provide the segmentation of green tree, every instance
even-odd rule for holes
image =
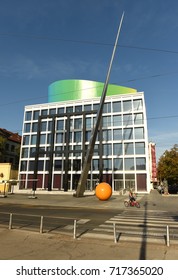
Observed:
[[[162,156],[160,157],[157,168],[158,176],[159,180],[162,181],[165,179],[169,182],[167,183],[170,184],[178,183],[178,144],[175,144],[173,148],[170,151],[166,150]]]
[[[1,136],[0,137],[0,162],[2,162],[5,150],[5,147],[6,139]]]

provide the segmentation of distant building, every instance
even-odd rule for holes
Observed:
[[[157,172],[156,157],[156,147],[155,143],[150,142],[149,145],[149,156],[150,172],[150,181],[153,187],[155,186],[153,185],[157,185]]]
[[[0,136],[1,140],[0,153],[0,162],[3,163],[9,163],[13,166],[11,167],[18,169],[19,163],[20,150],[21,142],[21,138],[22,138],[18,133],[14,133],[7,130],[3,128],[0,128]]]
[[[104,84],[97,82],[81,80],[64,80],[54,82],[49,86],[48,101],[50,103],[26,106],[24,114],[22,142],[19,171],[20,188],[25,189],[35,187],[41,189],[71,191],[76,189],[79,178],[82,171],[82,167],[95,121]],[[110,84],[108,88],[103,111],[101,124],[96,141],[94,152],[86,185],[86,190],[93,190],[98,182],[105,181],[111,185],[113,192],[118,191],[128,190],[132,187],[137,192],[150,192],[150,178],[148,148],[147,122],[144,96],[144,92],[138,92],[134,89]]]

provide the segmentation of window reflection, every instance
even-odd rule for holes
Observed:
[[[123,159],[115,158],[114,161],[114,169],[115,171],[119,170],[123,170]]]
[[[135,169],[134,166],[134,159],[132,158],[125,158],[125,170],[134,170]]]
[[[146,159],[144,158],[136,158],[136,170],[146,170]]]

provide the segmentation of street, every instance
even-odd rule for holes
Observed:
[[[114,196],[108,201],[99,201],[93,196],[87,196],[83,198],[76,199],[69,195],[38,195],[38,198],[30,200],[26,195],[15,194],[0,200],[0,225],[1,247],[0,259],[106,259],[178,259],[178,248],[176,239],[178,235],[178,231],[177,196],[163,196],[154,190],[148,195],[137,196],[142,208],[124,207],[124,200],[128,196]],[[166,243],[166,228],[167,224],[170,228],[170,242],[169,247]],[[77,219],[77,226],[76,239],[74,239],[74,219]],[[116,223],[116,234],[117,242],[114,242],[113,224]],[[10,213],[12,213],[12,230],[9,230]],[[43,229],[40,234],[40,224],[43,215]]]
[[[161,195],[155,190],[148,195],[143,195],[138,198],[142,208],[130,207],[124,207],[124,196],[114,197],[108,201],[103,202],[96,200],[96,197],[90,196],[78,199],[68,195],[55,196],[51,195],[39,195],[37,199],[30,200],[24,195],[14,195],[0,201],[0,227],[7,228],[32,231],[35,232],[59,234],[64,234],[70,236],[76,235],[76,237],[95,237],[113,240],[113,228],[115,223],[116,231],[122,240],[126,235],[127,239],[133,237],[137,238],[143,234],[150,237],[156,237],[162,240],[163,245],[165,243],[166,227],[169,226],[171,239],[177,240],[178,234],[177,196],[165,197]]]

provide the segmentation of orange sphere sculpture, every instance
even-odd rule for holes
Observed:
[[[95,193],[96,197],[100,200],[107,200],[111,197],[112,193],[112,189],[110,185],[108,183],[103,182],[99,184],[98,184],[96,188]]]

